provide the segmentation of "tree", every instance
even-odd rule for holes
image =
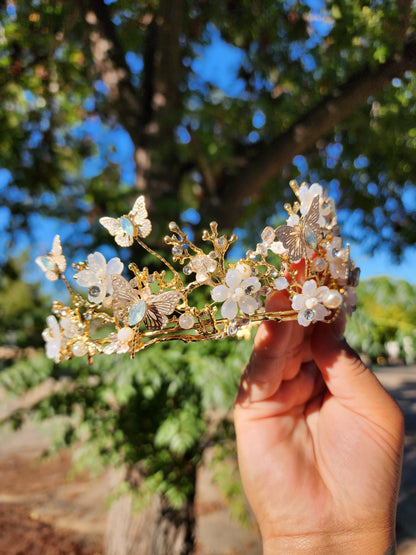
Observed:
[[[166,231],[166,223],[180,215],[189,228],[200,218],[202,227],[214,218],[228,228],[242,227],[253,232],[271,213],[270,207],[283,198],[289,176],[325,182],[344,209],[356,210],[356,230],[370,230],[367,246],[388,245],[398,256],[404,247],[414,243],[416,232],[414,193],[416,111],[414,105],[416,49],[413,6],[409,0],[382,3],[353,0],[304,1],[198,2],[191,0],[149,0],[134,2],[124,0],[10,1],[0,4],[0,93],[4,108],[0,114],[0,192],[8,254],[21,246],[23,231],[38,240],[40,214],[50,227],[57,221],[70,223],[72,249],[102,245],[109,239],[96,224],[100,215],[119,215],[126,211],[139,190],[146,195],[154,228],[154,246]],[[168,391],[175,411],[194,410],[196,423],[189,445],[178,458],[190,464],[186,489],[190,531],[192,522],[192,482],[201,444],[198,439],[206,407],[192,366],[190,384],[183,369],[178,395],[168,388],[173,378],[170,372],[145,384],[132,377],[112,408],[106,386],[116,368],[106,368],[94,389],[84,368],[70,367],[75,390],[61,393],[36,407],[43,415],[58,411],[71,412],[75,398],[81,405],[93,437],[98,425],[95,414],[105,414],[107,425],[96,438],[100,458],[110,463],[120,444],[129,447],[132,432],[124,428],[123,414],[132,415],[144,387],[162,407]],[[153,483],[153,490],[163,494],[155,514],[170,515],[174,527],[177,514],[163,510],[169,488],[181,490],[166,479],[170,472],[162,470],[163,484]],[[149,446],[159,436],[168,417],[164,412],[155,429],[148,430]],[[231,60],[228,84],[222,71],[214,72],[219,56]],[[188,363],[173,350],[166,357],[185,369]],[[184,551],[193,547],[187,531],[182,538]],[[11,276],[7,253],[2,260],[5,276]],[[173,446],[162,443],[162,461]],[[78,437],[73,428],[66,433],[66,442]],[[181,402],[189,395],[194,402],[184,410]],[[145,456],[132,450],[130,463]],[[207,76],[207,63],[215,67]]]

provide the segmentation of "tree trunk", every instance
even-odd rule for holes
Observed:
[[[179,509],[173,509],[162,495],[155,495],[150,505],[137,514],[132,511],[132,494],[127,494],[113,503],[109,511],[105,539],[105,555],[185,555],[192,554],[194,550],[194,533],[195,529],[194,498],[190,499]]]

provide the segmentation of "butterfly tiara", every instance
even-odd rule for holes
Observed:
[[[142,241],[151,233],[152,228],[146,208],[144,195],[138,197],[129,213],[118,218],[104,217],[99,220],[120,247],[130,247],[135,242],[158,260],[158,267],[163,266],[163,270],[151,271],[146,267],[141,269],[134,263],[129,264],[130,278],[123,277],[124,264],[117,256],[107,261],[99,251],[89,254],[86,261],[73,264],[77,286],[87,289],[85,298],[72,288],[64,274],[67,266],[59,236],[55,236],[51,252],[35,260],[50,281],[63,280],[70,294],[71,302],[69,306],[55,300],[43,334],[46,344],[46,355],[57,362],[77,356],[87,356],[90,364],[95,354],[129,353],[133,359],[135,353],[157,343],[174,340],[189,342],[221,339],[228,336],[245,336],[250,328],[265,320],[282,321],[296,320],[305,327],[317,321],[332,322],[343,306],[350,315],[355,308],[356,294],[360,271],[351,260],[349,245],[342,245],[334,202],[317,182],[311,185],[291,180],[290,185],[297,198],[293,205],[285,204],[288,217],[285,225],[265,227],[255,250],[247,251],[245,257],[235,262],[228,256],[230,247],[237,238],[235,234],[228,236],[219,234],[217,222],[210,223],[210,230],[204,230],[201,236],[206,248],[195,245],[174,221],[169,224],[170,235],[164,236],[164,241],[171,249],[173,264]],[[265,299],[275,291],[280,291],[289,299],[291,309],[277,312],[266,311]]]

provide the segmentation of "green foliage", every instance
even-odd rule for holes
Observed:
[[[348,323],[346,337],[353,347],[368,356],[375,362],[383,362],[389,358],[388,347],[389,342],[397,342],[401,359],[409,364],[413,362],[416,352],[416,288],[403,280],[393,280],[386,277],[382,277],[363,281],[359,286],[357,290],[358,297],[357,310]]]
[[[194,495],[195,468],[202,456],[204,448],[213,438],[213,433],[207,431],[210,421],[208,409],[217,411],[221,406],[227,410],[231,408],[242,366],[250,348],[250,342],[229,341],[185,346],[180,343],[156,346],[141,353],[133,362],[127,357],[117,357],[116,363],[112,356],[97,358],[92,368],[86,368],[85,363],[78,359],[66,364],[59,370],[70,379],[61,390],[40,402],[30,410],[19,413],[19,425],[24,417],[35,417],[44,420],[58,415],[66,418],[65,430],[56,440],[54,449],[75,444],[74,473],[87,466],[94,474],[111,465],[117,467],[125,465],[132,470],[139,461],[145,478],[139,490],[142,504],[155,492],[163,493],[176,508]],[[18,362],[2,374],[0,384],[19,393],[54,374],[54,366],[41,355],[33,359]],[[214,436],[218,439],[219,424],[215,429]]]

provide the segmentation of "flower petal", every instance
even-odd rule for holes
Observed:
[[[225,281],[227,285],[228,285],[230,289],[235,290],[240,284],[242,280],[242,275],[240,271],[236,268],[232,269],[229,269],[226,274]]]
[[[302,288],[302,294],[307,296],[310,297],[314,297],[316,296],[317,286],[316,281],[312,279],[305,281],[305,282]]]
[[[303,311],[305,308],[305,299],[303,295],[301,295],[297,294],[296,296],[295,294],[292,300],[292,308],[295,310],[299,311]]]
[[[245,295],[239,299],[238,304],[243,313],[249,314],[253,314],[258,307],[258,302],[255,298]]]
[[[212,299],[216,302],[222,302],[226,300],[229,296],[230,292],[229,288],[223,285],[218,285],[212,289],[211,294]]]
[[[230,299],[228,299],[223,305],[221,311],[222,316],[230,320],[234,319],[237,314],[238,310],[238,308],[237,304],[234,300]]]
[[[315,315],[315,320],[319,321],[323,321],[328,314],[330,314],[330,312],[327,308],[320,304],[316,304],[318,305],[315,305],[314,309],[316,316]]]

